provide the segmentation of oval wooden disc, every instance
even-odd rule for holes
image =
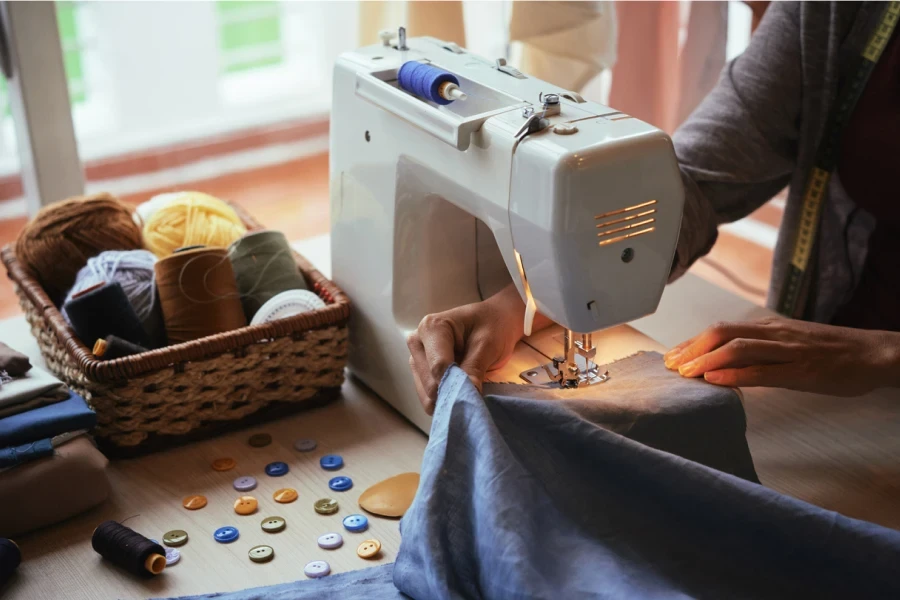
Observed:
[[[419,484],[419,474],[411,472],[397,475],[382,481],[368,488],[359,498],[359,506],[370,513],[387,517],[402,517],[413,501]]]

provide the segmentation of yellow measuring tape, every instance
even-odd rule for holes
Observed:
[[[900,15],[900,1],[888,3],[860,58],[860,63],[853,76],[841,90],[827,123],[825,136],[817,152],[815,164],[811,171],[805,188],[799,229],[795,235],[792,257],[779,300],[778,312],[791,317],[802,316],[803,307],[798,306],[800,293],[809,264],[810,257],[818,232],[822,202],[835,165],[841,134],[857,102],[861,96],[869,77],[892,35]]]

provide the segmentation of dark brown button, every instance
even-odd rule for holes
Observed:
[[[272,441],[271,435],[264,433],[259,433],[251,436],[248,440],[249,445],[253,447],[264,447],[270,445]]]

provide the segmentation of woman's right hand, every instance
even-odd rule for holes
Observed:
[[[480,390],[487,371],[501,367],[509,360],[517,342],[522,338],[525,308],[516,288],[512,284],[487,300],[459,307],[444,312],[426,316],[420,323],[416,332],[409,336],[408,345],[411,355],[409,361],[420,400],[427,414],[433,414],[437,397],[438,386],[447,368],[455,362],[466,372],[475,386]]]

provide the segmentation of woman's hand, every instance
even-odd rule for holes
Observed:
[[[515,287],[511,283],[507,288],[485,301],[460,307],[441,313],[426,316],[419,325],[417,331],[409,336],[408,345],[411,355],[409,361],[421,402],[427,414],[433,414],[439,384],[446,370],[452,363],[457,362],[480,391],[487,371],[501,367],[508,361],[523,333],[525,307]],[[535,330],[550,323],[539,316],[535,320]]]
[[[843,396],[861,395],[877,388],[900,386],[900,333],[861,330],[779,318],[766,318],[755,322],[717,324],[669,351],[664,357],[666,366],[686,377],[703,377],[711,383],[735,387],[767,386]]]

